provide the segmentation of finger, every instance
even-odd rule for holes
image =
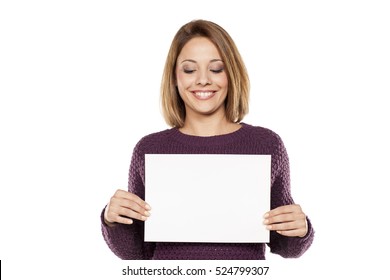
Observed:
[[[121,199],[113,198],[110,203],[107,210],[107,218],[106,218],[108,222],[118,222],[118,216],[122,216],[122,218],[131,218],[139,220],[144,221],[150,216],[149,212],[145,211],[137,204],[135,202],[129,201],[125,199]],[[124,219],[119,219],[119,220],[123,220]]]
[[[133,222],[133,220],[126,217],[121,216],[117,213],[111,210],[107,210],[107,207],[106,210],[105,215],[104,217],[107,224],[108,222],[108,225],[117,223],[128,224],[132,224]]]
[[[105,220],[109,223],[115,223],[132,224],[134,219],[145,221],[151,214],[147,211],[151,209],[149,205],[138,196],[129,192],[122,190],[118,189],[115,193],[113,197],[111,197],[110,201],[106,208],[105,215]]]
[[[296,221],[303,220],[306,218],[305,214],[301,213],[292,213],[288,214],[281,214],[276,216],[272,216],[264,220],[264,224],[268,225],[271,224],[282,223]]]
[[[151,210],[151,207],[143,200],[138,196],[134,194],[127,191],[122,190],[118,189],[114,195],[114,197],[121,198],[133,201],[135,202],[146,210]]]
[[[133,211],[129,209],[122,207],[115,209],[111,209],[107,214],[105,218],[109,223],[115,223],[132,224],[134,219],[144,221],[148,218],[147,217]]]
[[[112,213],[108,215],[109,219],[110,220],[106,220],[111,224],[119,223],[124,224],[133,224],[133,219],[131,219],[127,217],[121,216],[116,213]]]
[[[143,200],[138,196],[132,193],[127,192],[125,198],[132,201],[136,203],[141,207],[146,210],[151,210],[151,207]]]
[[[150,214],[143,206],[139,204],[141,200],[138,196],[125,192],[122,191],[122,193],[118,192],[113,196],[110,200],[109,206],[114,212],[121,207],[126,208],[128,208],[145,216],[149,216]]]
[[[275,231],[279,234],[284,235],[282,236],[295,237],[303,237],[307,234],[306,233],[304,229],[296,229],[294,230],[279,231]]]
[[[282,214],[298,212],[302,212],[300,205],[296,204],[291,204],[293,205],[286,205],[275,208],[266,213],[265,212],[264,218],[266,218],[279,215]]]
[[[117,202],[122,208],[126,208],[131,210],[135,212],[140,214],[140,215],[148,217],[150,214],[147,210],[136,202],[131,200],[125,199],[121,199]]]
[[[144,215],[141,214],[130,209],[122,207],[118,209],[118,214],[123,217],[127,218],[138,219],[136,220],[146,221],[148,217],[151,214],[148,214],[148,216]]]
[[[294,222],[289,222],[274,224],[267,225],[267,227],[265,227],[269,230],[278,231],[286,231],[300,229],[304,229],[305,227],[305,222],[301,221],[292,221]]]
[[[116,221],[118,223],[127,224],[131,225],[129,224],[133,224],[133,220],[125,217],[119,216],[117,216]]]

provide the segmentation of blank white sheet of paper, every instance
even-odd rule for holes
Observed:
[[[145,154],[145,201],[152,207],[151,215],[145,223],[145,233],[144,240],[152,242],[198,242],[241,243],[258,243],[269,242],[269,232],[263,224],[263,215],[270,210],[270,189],[271,155],[182,154]]]

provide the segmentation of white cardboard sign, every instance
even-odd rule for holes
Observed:
[[[270,190],[271,156],[267,155],[185,154],[145,154],[145,200],[152,207],[151,215],[145,223],[145,241],[158,242],[189,242],[254,243],[269,242],[269,232],[263,224],[263,214],[270,210]]]

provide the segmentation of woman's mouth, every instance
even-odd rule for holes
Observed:
[[[194,96],[198,99],[202,100],[206,100],[211,98],[215,95],[216,91],[194,91],[192,92]]]

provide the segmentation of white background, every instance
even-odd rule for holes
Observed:
[[[200,18],[215,21],[226,29],[234,39],[247,65],[252,84],[250,113],[243,121],[273,129],[282,137],[289,153],[293,196],[310,218],[316,230],[315,241],[307,253],[297,260],[289,260],[267,253],[273,274],[287,276],[291,279],[327,279],[338,276],[353,277],[362,275],[374,279],[386,278],[388,273],[384,257],[388,255],[388,209],[389,125],[388,96],[390,92],[390,9],[387,1],[187,1],[78,1],[0,1],[0,8],[0,228],[0,255],[4,279],[107,279],[120,279],[121,267],[128,264],[114,256],[103,241],[100,231],[100,212],[117,188],[126,188],[129,163],[134,144],[144,135],[167,128],[160,113],[159,92],[162,70],[171,40],[179,27],[190,20]]]

